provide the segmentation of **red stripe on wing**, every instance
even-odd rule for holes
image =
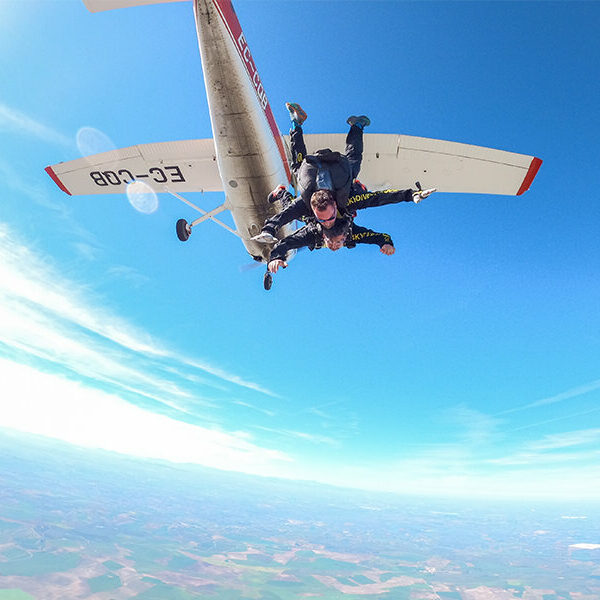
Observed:
[[[47,166],[45,170],[57,185],[60,189],[69,195],[72,195],[55,173],[51,166]]]
[[[528,190],[538,172],[543,160],[534,157],[530,165],[527,173],[516,195],[521,195]]]

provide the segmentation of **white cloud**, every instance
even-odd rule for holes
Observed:
[[[572,399],[595,391],[600,390],[600,380],[596,380],[570,389],[555,395],[551,396],[504,411],[497,414],[500,415],[508,414],[534,408],[542,407]]]
[[[546,435],[543,439],[529,443],[528,447],[532,450],[544,451],[568,448],[593,444],[595,447],[599,447],[600,437],[600,428],[593,428],[591,429],[579,430]]]
[[[146,332],[132,325],[114,313],[101,306],[100,300],[95,300],[83,285],[64,278],[52,264],[18,242],[5,225],[0,224],[0,298],[2,305],[0,316],[0,336],[5,344],[50,359],[53,355],[70,367],[87,376],[97,376],[124,381],[142,381],[149,385],[179,395],[177,388],[170,382],[163,382],[136,367],[137,376],[113,347],[120,347],[122,351],[135,354],[138,360],[154,360],[171,361],[187,368],[199,369],[223,381],[271,396],[277,395],[259,385],[218,367],[183,356],[168,349]],[[111,344],[112,358],[105,356],[107,343]]]
[[[600,458],[600,451],[596,450],[592,450],[583,452],[565,452],[559,453],[555,452],[549,453],[522,450],[500,457],[487,459],[486,462],[491,465],[508,466],[524,466],[531,469],[538,468],[545,468],[549,465],[560,465],[566,463],[570,463],[575,466],[588,465],[592,464]]]
[[[405,456],[362,462],[341,459],[332,452],[320,452],[319,460],[291,461],[289,455],[257,443],[247,431],[232,431],[184,423],[124,401],[133,394],[174,409],[198,417],[198,406],[207,411],[211,399],[198,396],[198,389],[217,388],[221,394],[233,385],[274,397],[274,393],[239,375],[172,351],[148,333],[125,320],[104,305],[86,286],[65,278],[53,264],[19,242],[6,226],[0,225],[0,356],[0,380],[4,384],[0,404],[0,426],[62,439],[67,442],[174,461],[191,462],[226,469],[384,491],[446,495],[509,497],[539,496],[600,497],[597,444],[600,430],[592,429],[557,434],[520,444],[513,442],[511,450],[506,450],[500,419],[462,405],[438,415],[454,443],[395,448]],[[331,449],[343,448],[341,439],[356,431],[356,419],[339,399],[287,415],[290,419],[302,412],[320,419],[323,434],[312,428],[296,427],[291,419],[285,427],[268,428],[248,423],[247,429],[269,433],[292,442],[296,456],[303,453],[295,448],[315,444]],[[229,397],[229,401],[272,419],[276,415],[258,402]],[[327,410],[335,405],[335,419]],[[501,455],[497,441],[503,442]]]
[[[215,468],[271,476],[284,476],[285,465],[292,460],[282,452],[258,446],[249,442],[245,435],[225,432],[189,424],[147,411],[124,401],[120,398],[52,374],[43,373],[37,369],[0,358],[0,379],[3,383],[3,394],[0,406],[0,426],[20,431],[62,440],[77,445],[108,450],[137,456],[200,464]]]
[[[87,242],[74,242],[72,245],[78,254],[86,260],[90,262],[96,259],[99,252],[98,247],[94,245]]]
[[[33,119],[27,115],[17,110],[0,103],[0,129],[11,131],[21,134],[25,134],[36,138],[41,141],[53,143],[68,147],[74,146],[73,140],[61,133]]]
[[[284,428],[278,429],[257,425],[253,428],[263,431],[273,433],[280,437],[287,437],[305,441],[314,444],[324,444],[332,446],[339,446],[340,444],[339,440],[324,435],[287,429]]]
[[[576,412],[572,412],[562,415],[561,416],[534,422],[511,429],[508,433],[511,433],[528,429],[534,428],[551,423],[553,423],[591,414],[600,411],[600,407],[590,409]]]
[[[34,181],[24,179],[15,168],[15,165],[9,163],[0,157],[0,178],[4,185],[13,191],[23,195],[37,203],[54,211],[63,212],[63,207],[57,203],[53,204],[45,200],[43,189]]]
[[[256,406],[250,403],[239,400],[231,400],[234,404],[248,408],[271,417],[276,415],[274,411],[266,409],[262,407]]]
[[[224,370],[209,363],[188,358],[178,355],[177,359],[187,365],[204,371],[221,379],[245,388],[253,390],[270,396],[276,398],[281,398],[277,394],[258,384],[251,382]]]
[[[452,426],[457,427],[456,434],[466,445],[476,445],[485,444],[499,436],[498,427],[503,421],[495,417],[470,408],[466,404],[461,404],[448,409],[442,414],[442,418]]]
[[[18,303],[26,302],[41,312],[50,313],[53,317],[68,321],[101,336],[135,352],[157,354],[164,354],[148,335],[129,326],[126,322],[97,306],[93,305],[83,297],[83,286],[71,281],[64,280],[58,271],[51,264],[42,260],[31,251],[16,241],[5,226],[0,227],[0,293],[6,298],[11,298]]]
[[[494,499],[556,499],[597,500],[600,496],[600,470],[597,465],[599,461],[583,465],[577,462],[559,463],[548,461],[544,464],[492,464],[458,448],[444,447],[436,451],[404,459],[371,462],[339,464],[335,467],[326,463],[315,464],[311,478],[334,485],[405,494],[447,497]]]
[[[171,381],[162,379],[133,367],[123,354],[116,351],[106,353],[106,348],[81,333],[73,334],[66,325],[21,302],[0,293],[0,338],[4,344],[23,353],[55,364],[91,379],[116,385],[122,389],[136,393],[166,404],[169,397],[182,398],[190,397],[190,394],[181,389]]]
[[[130,267],[121,265],[119,266],[114,266],[107,270],[107,274],[122,280],[125,280],[130,286],[139,287],[149,282],[149,278]],[[83,248],[80,248],[83,252],[87,251]]]

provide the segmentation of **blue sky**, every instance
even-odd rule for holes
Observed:
[[[0,427],[31,432],[87,446],[247,472],[383,490],[444,495],[600,497],[600,384],[600,266],[598,168],[600,42],[596,33],[600,4],[592,2],[294,2],[237,0],[234,4],[282,133],[289,129],[285,101],[299,101],[309,114],[306,132],[345,132],[348,114],[369,114],[374,133],[398,133],[458,141],[538,156],[545,161],[530,191],[520,197],[436,194],[419,205],[394,206],[362,212],[359,223],[392,234],[398,252],[387,258],[369,246],[340,252],[300,253],[267,294],[262,288],[262,270],[244,269],[249,257],[234,236],[210,223],[197,228],[187,245],[175,239],[174,221],[196,216],[178,200],[161,195],[158,210],[148,216],[133,209],[124,196],[66,197],[43,171],[47,165],[79,157],[77,133],[88,127],[118,148],[146,142],[212,137],[191,5],[183,2],[91,15],[79,1],[0,1],[0,378]],[[220,203],[219,193],[190,198],[208,210]]]

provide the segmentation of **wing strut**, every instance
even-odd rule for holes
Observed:
[[[206,211],[197,206],[176,192],[167,189],[168,193],[185,203],[203,215],[188,225],[191,228],[209,219],[238,237],[241,237],[238,232],[218,219],[213,216],[227,210],[227,206],[223,204],[210,211]]]

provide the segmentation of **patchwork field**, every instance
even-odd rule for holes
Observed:
[[[126,599],[155,600],[221,599],[290,600],[298,598],[420,600],[596,600],[600,597],[600,548],[593,533],[600,531],[596,508],[522,505],[473,505],[372,495],[307,484],[300,486],[287,482],[220,473],[194,467],[181,467],[130,460],[105,453],[23,454],[23,450],[4,451],[0,460],[0,600]]]

